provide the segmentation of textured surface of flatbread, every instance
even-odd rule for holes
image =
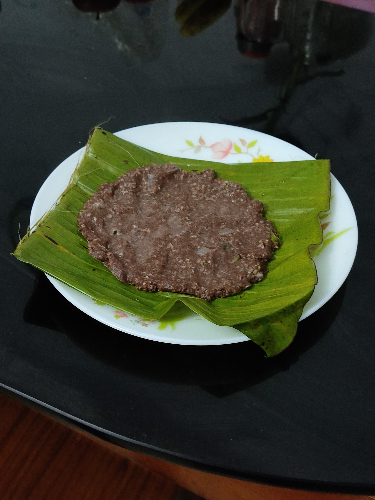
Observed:
[[[119,280],[146,291],[162,290],[190,294],[207,300],[232,295],[245,289],[263,278],[267,270],[267,260],[271,258],[277,245],[276,232],[271,222],[263,218],[263,206],[261,202],[250,198],[241,185],[227,180],[216,178],[214,170],[205,170],[200,173],[183,171],[173,164],[159,165],[152,164],[129,171],[112,183],[102,184],[97,191],[85,204],[78,217],[78,227],[87,240],[90,254],[96,259],[103,262]]]

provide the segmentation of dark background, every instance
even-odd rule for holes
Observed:
[[[375,62],[374,14],[320,2],[281,1],[275,17],[275,1],[206,1],[197,13],[197,0],[182,5],[189,14],[183,26],[175,19],[179,1],[113,2],[113,9],[103,13],[99,0],[90,13],[90,2],[51,0],[2,0],[0,13],[1,213],[0,263],[1,303],[0,346],[0,384],[101,433],[101,437],[171,460],[228,475],[279,484],[327,490],[375,492],[374,389],[375,385],[374,292],[374,254]],[[63,159],[84,145],[93,126],[102,123],[112,132],[134,126],[165,121],[200,121],[235,124],[269,133],[296,145],[312,155],[331,159],[333,172],[349,195],[357,215],[360,234],[358,253],[352,271],[342,288],[323,308],[301,323],[296,340],[288,350],[269,361],[249,342],[239,345],[203,347],[166,345],[135,338],[103,326],[71,306],[41,274],[10,256],[27,227],[31,205],[43,181]]]

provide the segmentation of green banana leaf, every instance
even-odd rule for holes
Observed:
[[[322,232],[318,213],[329,210],[330,185],[329,160],[234,164],[226,164],[176,158],[153,152],[123,140],[97,127],[88,142],[84,156],[74,173],[68,186],[55,207],[48,212],[25,236],[15,250],[14,254],[19,260],[29,263],[61,281],[104,303],[147,319],[160,319],[179,300],[191,309],[215,324],[232,326],[242,332],[261,347],[268,356],[274,356],[286,348],[293,339],[304,306],[313,293],[317,279],[315,267],[309,253],[309,246],[319,244],[322,240]],[[118,281],[103,264],[92,258],[87,251],[87,243],[77,228],[77,215],[85,202],[103,182],[112,182],[125,172],[153,162],[160,164],[168,162],[174,163],[183,169],[199,171],[213,167],[218,177],[241,183],[251,197],[261,200],[264,204],[266,217],[273,222],[281,239],[281,245],[268,265],[269,272],[262,281],[239,294],[230,297],[214,299],[211,303],[190,295],[166,292],[144,292]]]

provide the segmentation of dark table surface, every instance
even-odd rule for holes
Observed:
[[[0,384],[40,403],[43,407],[89,427],[109,441],[220,474],[290,486],[342,491],[375,492],[375,401],[374,278],[373,249],[375,241],[373,208],[375,141],[375,14],[365,11],[322,2],[262,1],[185,1],[181,4],[171,0],[105,2],[95,1],[2,0],[0,15],[1,202],[1,269]],[[63,298],[43,275],[10,255],[27,228],[32,201],[44,180],[62,160],[84,145],[93,126],[105,122],[105,128],[113,132],[139,125],[168,121],[203,121],[237,125],[261,131],[290,142],[310,154],[332,160],[332,171],[349,195],[356,212],[360,234],[358,251],[351,273],[337,294],[321,309],[301,323],[295,342],[275,359],[265,359],[247,343],[208,347],[168,345],[133,337],[107,327],[85,315]]]

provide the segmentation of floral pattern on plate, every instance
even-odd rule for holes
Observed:
[[[254,140],[249,142],[242,138],[239,138],[236,143],[227,138],[221,140],[208,145],[201,135],[197,144],[187,139],[185,142],[190,147],[186,151],[192,150],[196,154],[201,152],[202,149],[211,149],[212,153],[210,158],[220,160],[228,156],[229,154],[234,155],[247,155],[251,157],[253,162],[273,162],[274,160],[268,155],[261,155],[259,147],[254,155],[250,150],[255,147],[259,140]]]

